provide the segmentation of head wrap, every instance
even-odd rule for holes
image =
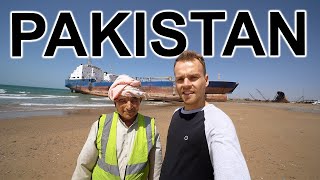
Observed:
[[[138,88],[141,87],[141,82],[132,78],[127,75],[119,75],[117,79],[114,82],[109,89],[108,94],[109,98],[113,101],[121,95],[123,96],[130,97],[146,98],[146,93],[140,89]]]

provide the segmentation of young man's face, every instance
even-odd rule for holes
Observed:
[[[206,87],[208,84],[208,75],[204,75],[204,70],[202,65],[198,60],[195,60],[191,61],[180,61],[176,63],[174,70],[176,82],[176,89],[179,95],[182,99],[184,102],[185,109],[188,110],[197,109],[203,107],[205,104],[205,91]]]
[[[141,101],[141,98],[133,97],[129,97],[119,96],[115,101],[115,105],[118,112],[120,116],[123,121],[134,121],[135,117],[137,114],[138,113]]]

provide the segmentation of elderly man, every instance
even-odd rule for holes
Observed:
[[[117,179],[159,179],[162,162],[162,154],[161,150],[160,137],[156,129],[154,119],[138,113],[141,101],[145,97],[145,93],[139,89],[142,83],[126,75],[120,75],[109,89],[108,96],[114,103],[116,108],[115,112],[108,115],[104,114],[100,116],[99,120],[93,123],[87,140],[78,158],[76,167],[72,179],[106,179],[110,180]]]

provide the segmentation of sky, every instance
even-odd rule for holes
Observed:
[[[174,27],[173,22],[165,22],[167,26],[181,30],[186,34],[189,43],[187,49],[202,52],[201,22],[192,22],[188,20],[188,11],[193,10],[222,10],[227,12],[227,20],[223,22],[215,22],[213,31],[214,41],[214,57],[206,58],[207,71],[210,80],[216,80],[235,81],[240,84],[229,97],[234,98],[250,98],[249,93],[258,99],[262,99],[257,89],[268,99],[272,100],[275,96],[277,91],[284,91],[288,100],[295,101],[302,97],[306,99],[320,100],[320,84],[319,80],[320,54],[320,26],[318,18],[320,17],[320,1],[307,1],[289,0],[285,1],[267,0],[254,1],[249,0],[202,1],[197,0],[181,1],[164,0],[160,1],[136,0],[105,0],[87,1],[63,0],[49,1],[37,0],[23,1],[11,0],[1,4],[0,11],[0,84],[31,86],[55,88],[64,88],[64,81],[77,66],[87,63],[88,58],[78,58],[72,49],[58,49],[54,58],[48,59],[42,58],[42,54],[50,37],[50,33],[54,27],[54,23],[59,12],[63,10],[71,11],[86,49],[90,53],[90,11],[103,11],[103,22],[107,23],[117,11],[124,10],[133,12],[139,10],[147,12],[146,31],[147,29],[147,42],[159,38],[167,47],[173,47],[175,42],[159,36],[152,31],[151,24],[152,17],[158,12],[165,10],[173,10],[179,12],[185,17],[186,27]],[[303,58],[298,58],[293,55],[285,41],[281,39],[281,54],[279,58],[256,58],[250,48],[241,48],[236,49],[232,58],[224,58],[220,56],[238,10],[245,10],[250,11],[253,20],[267,54],[268,54],[268,10],[279,10],[294,31],[294,18],[296,10],[305,10],[307,14],[307,56]],[[145,58],[120,58],[112,47],[111,43],[108,41],[103,44],[103,58],[92,58],[92,64],[101,68],[105,71],[117,74],[126,74],[136,77],[173,76],[173,70],[174,58],[163,58],[156,55],[147,43],[147,54]],[[34,42],[27,42],[23,44],[23,59],[12,59],[10,55],[10,11],[33,11],[40,12],[46,20],[47,24],[46,32],[41,40]],[[134,52],[134,17],[132,14],[117,30],[127,45],[131,52]],[[25,26],[26,30],[33,30],[30,24]]]

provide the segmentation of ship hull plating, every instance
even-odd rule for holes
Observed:
[[[173,81],[152,81],[148,82],[141,82],[141,87],[148,95],[147,100],[175,101],[181,101],[181,99],[177,93],[176,94],[175,86]],[[103,96],[107,97],[109,88],[112,84],[112,82],[95,82],[91,79],[73,80],[67,79],[65,82],[65,86],[73,92],[85,94],[89,94],[99,96]],[[210,81],[208,86],[206,89],[206,97],[207,101],[217,101],[222,102],[227,101],[227,95],[233,92],[238,85],[239,84],[235,82],[219,81]]]

